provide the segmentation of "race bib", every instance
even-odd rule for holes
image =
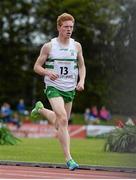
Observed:
[[[55,72],[59,75],[60,78],[72,78],[74,73],[74,62],[72,61],[73,62],[69,61],[60,61],[56,60],[55,62],[54,60],[54,68]]]

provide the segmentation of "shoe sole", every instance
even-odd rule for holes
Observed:
[[[71,169],[69,168],[72,172],[73,171],[79,168],[79,166],[76,166]]]

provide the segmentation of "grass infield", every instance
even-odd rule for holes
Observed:
[[[64,159],[62,151],[60,147],[60,145],[57,139],[49,138],[42,138],[38,139],[30,138],[23,138],[18,144],[14,145],[0,145],[0,160],[20,161],[27,162],[36,162],[57,163],[64,163]],[[86,165],[93,165],[123,167],[136,167],[136,153],[120,153],[104,152],[104,146],[105,140],[103,139],[95,139],[91,138],[93,139],[71,139],[71,152],[73,157],[79,164]]]

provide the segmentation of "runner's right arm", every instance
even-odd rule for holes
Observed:
[[[50,70],[46,69],[48,68],[43,68],[43,65],[46,61],[48,57],[50,49],[51,49],[51,43],[47,43],[46,45],[45,43],[41,49],[40,54],[37,59],[34,65],[34,71],[38,74],[42,76],[47,76],[45,75],[50,76],[48,77],[52,80],[54,80],[58,78],[58,75],[54,72]]]

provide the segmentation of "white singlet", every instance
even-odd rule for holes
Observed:
[[[77,51],[74,39],[70,38],[69,44],[67,46],[63,46],[58,42],[57,38],[55,38],[51,40],[51,50],[48,58],[45,64],[45,68],[47,68],[56,72],[59,76],[55,81],[53,81],[47,76],[44,77],[44,81],[46,85],[46,87],[48,86],[52,86],[62,91],[70,91],[75,89],[77,82],[78,75],[77,60]]]

